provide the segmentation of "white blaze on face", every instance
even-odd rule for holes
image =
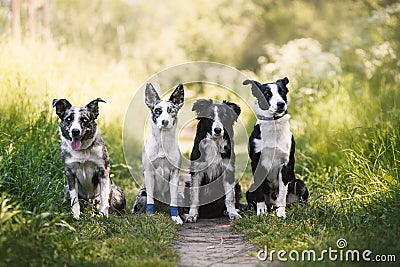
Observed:
[[[70,130],[70,136],[73,137],[72,133],[73,129],[79,130],[79,133],[82,133],[82,128],[80,123],[80,119],[79,108],[75,107],[72,109],[74,109],[73,114],[74,112],[74,119],[71,125]]]
[[[71,125],[69,133],[71,138],[72,138],[71,147],[74,150],[79,150],[81,146],[81,139],[82,129],[80,121],[80,115],[79,108],[75,107],[73,109],[74,119]],[[78,134],[74,136],[73,133],[73,132],[77,132]]]
[[[216,105],[214,108],[214,120],[212,126],[212,135],[215,136],[223,136],[224,134],[224,128],[219,115],[218,111],[218,107]]]
[[[162,102],[158,103],[156,108],[161,108],[162,111],[160,115],[159,114],[156,120],[157,127],[161,129],[162,128],[170,128],[173,126],[174,122],[174,120],[170,113],[168,113],[168,108],[171,104],[166,101],[160,101]]]
[[[269,101],[270,106],[269,111],[273,114],[277,113],[278,109],[278,103],[285,103],[284,109],[286,110],[286,104],[284,100],[280,94],[279,95],[278,86],[275,84],[269,84],[269,86],[271,90],[272,96],[270,100]]]

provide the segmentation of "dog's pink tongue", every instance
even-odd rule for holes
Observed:
[[[76,151],[77,150],[79,150],[81,146],[81,141],[78,139],[73,139],[71,143],[71,148]]]

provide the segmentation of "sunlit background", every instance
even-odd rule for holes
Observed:
[[[231,66],[247,76],[262,82],[272,81],[285,76],[289,78],[289,110],[292,130],[297,141],[296,174],[306,182],[311,192],[310,207],[289,213],[287,228],[297,232],[297,223],[305,213],[308,217],[297,240],[287,238],[287,232],[272,235],[266,230],[272,218],[255,225],[245,219],[236,227],[262,248],[266,239],[275,248],[295,248],[324,247],[338,239],[339,232],[351,243],[363,244],[357,248],[372,246],[382,251],[390,247],[400,252],[398,217],[400,213],[399,185],[400,59],[400,2],[387,0],[322,1],[292,0],[206,0],[198,1],[114,0],[92,1],[70,0],[0,0],[0,193],[4,204],[0,218],[0,234],[11,232],[9,241],[15,239],[14,231],[26,223],[29,234],[33,231],[28,221],[42,213],[69,214],[62,205],[63,169],[59,156],[59,137],[57,131],[57,118],[51,106],[52,98],[68,98],[73,105],[83,106],[98,96],[108,101],[100,104],[99,125],[111,156],[113,180],[122,187],[131,206],[139,186],[130,176],[142,177],[140,154],[143,146],[144,128],[132,132],[133,161],[127,164],[123,154],[122,137],[125,115],[133,98],[153,75],[175,65],[193,61],[211,61]],[[185,86],[188,99],[199,97],[236,100],[236,96],[217,86],[197,83]],[[185,155],[189,153],[194,136],[188,130],[179,139]],[[255,118],[247,108],[240,118],[247,131],[251,131]],[[240,180],[245,191],[253,178],[248,166]],[[231,90],[251,98],[249,89],[238,83]],[[246,158],[246,137],[242,137],[243,149],[238,149],[239,156]],[[147,112],[143,98],[142,106],[134,107]],[[0,257],[13,260],[11,253]],[[203,77],[214,76],[212,70]],[[191,111],[188,105],[184,118]],[[19,247],[23,252],[26,247],[21,243]],[[176,84],[162,90],[172,90]],[[65,253],[54,248],[60,255]]]

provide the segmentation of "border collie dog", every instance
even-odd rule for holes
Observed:
[[[244,80],[243,85],[251,84],[252,93],[256,100],[254,108],[257,117],[257,121],[249,139],[249,153],[254,178],[254,182],[246,193],[246,197],[249,205],[255,207],[258,215],[265,214],[266,210],[271,211],[273,204],[277,209],[276,216],[285,218],[286,214],[285,210],[286,206],[295,202],[307,202],[308,198],[308,191],[304,182],[295,178],[294,168],[295,160],[294,156],[295,150],[295,141],[290,129],[289,121],[290,117],[287,113],[287,98],[288,88],[285,86],[290,82],[286,77],[275,82],[262,84],[256,81]]]
[[[179,84],[173,92],[168,100],[161,100],[158,94],[151,83],[146,84],[145,101],[151,112],[151,132],[146,141],[142,155],[142,159],[144,175],[145,187],[140,190],[131,212],[134,213],[139,212],[144,209],[144,203],[146,203],[146,212],[150,214],[154,214],[154,209],[155,199],[161,201],[162,203],[167,202],[169,197],[170,211],[171,219],[177,224],[184,224],[178,213],[178,194],[179,172],[181,161],[181,155],[178,144],[177,131],[177,118],[178,112],[184,103],[184,89],[182,84]]]
[[[74,107],[65,99],[54,99],[52,103],[53,107],[56,107],[56,113],[61,120],[59,124],[59,130],[61,137],[61,155],[62,161],[65,167],[67,185],[64,189],[65,199],[70,202],[73,216],[75,219],[79,219],[80,213],[80,205],[78,200],[81,199],[100,204],[100,213],[108,217],[109,210],[117,212],[121,212],[125,210],[126,202],[124,195],[121,189],[112,183],[109,176],[110,172],[110,162],[108,153],[95,121],[99,114],[98,102],[106,102],[100,98],[96,98],[84,107]]]
[[[240,187],[235,186],[235,158],[233,136],[234,138],[233,126],[241,112],[240,107],[232,102],[224,101],[218,104],[210,100],[200,99],[195,102],[192,109],[197,115],[198,122],[194,144],[190,157],[191,163],[190,172],[191,170],[190,197],[191,203],[189,213],[187,218],[187,222],[196,222],[200,213],[200,217],[212,217],[212,214],[224,215],[224,210],[229,216],[233,220],[241,218],[236,209],[235,204],[240,204],[235,199],[235,188],[240,191]]]

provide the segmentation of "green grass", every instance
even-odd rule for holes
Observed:
[[[111,215],[107,218],[99,217],[97,207],[90,206],[83,210],[79,221],[73,220],[69,208],[63,202],[63,188],[65,184],[64,168],[60,156],[60,139],[58,131],[58,119],[50,105],[52,98],[63,97],[71,99],[74,104],[83,105],[96,96],[102,96],[108,100],[116,97],[102,84],[114,84],[121,91],[126,89],[126,79],[121,79],[118,74],[105,74],[100,78],[104,58],[93,60],[76,65],[76,57],[84,57],[77,52],[69,51],[59,51],[48,47],[48,54],[40,54],[44,51],[37,47],[26,47],[31,53],[22,52],[25,58],[15,55],[11,58],[4,55],[16,53],[10,46],[3,44],[0,57],[5,59],[0,66],[0,196],[0,266],[174,266],[177,260],[177,253],[170,247],[178,229],[164,213],[153,216],[135,216],[129,214],[137,189],[124,160],[122,149],[122,127],[121,123],[124,106],[112,105],[101,107],[101,114],[113,114],[117,117],[100,116],[98,123],[109,152],[112,166],[111,173],[112,180],[123,189],[127,199],[127,214],[120,216]],[[74,68],[85,69],[85,75],[76,74],[74,83],[84,83],[88,80],[96,80],[100,88],[87,89],[82,96],[75,95],[72,89],[65,90],[65,95],[60,95],[58,87],[66,82],[65,77],[75,72]],[[131,147],[138,152],[138,162],[131,171],[137,175],[141,175],[140,160],[141,147]],[[29,68],[30,64],[39,66],[32,72]],[[59,61],[64,61],[62,66]]]
[[[295,128],[295,137],[297,130],[298,136],[296,171],[299,177],[307,182],[310,192],[310,200],[307,206],[295,207],[288,212],[286,220],[279,219],[273,213],[259,218],[253,213],[247,214],[243,219],[233,223],[234,231],[244,233],[246,239],[255,244],[261,249],[268,245],[268,250],[300,251],[313,249],[319,252],[330,247],[337,250],[336,241],[340,238],[346,239],[348,245],[347,249],[371,250],[374,254],[395,254],[398,262],[400,251],[400,175],[400,110],[398,106],[400,95],[393,85],[383,84],[372,97],[368,89],[368,83],[363,83],[364,96],[353,98],[354,94],[351,86],[339,92],[347,95],[328,96],[327,101],[342,99],[343,107],[340,105],[332,110],[332,105],[326,107],[327,102],[323,100],[318,103],[308,105],[309,110],[302,113],[301,119],[305,124],[305,128]],[[365,266],[366,262],[331,262],[326,256],[323,266],[352,265]],[[291,262],[292,265],[307,266],[313,265],[320,266],[322,262]],[[339,119],[344,115],[346,120]],[[388,266],[395,263],[384,263]],[[323,112],[329,109],[329,113]]]
[[[84,209],[80,222],[73,220],[69,209],[64,205],[62,191],[65,181],[59,150],[58,120],[50,105],[52,98],[65,97],[77,105],[83,105],[95,97],[102,97],[110,102],[100,107],[99,127],[108,149],[112,164],[111,177],[125,192],[130,210],[138,187],[130,175],[141,177],[140,153],[142,145],[137,143],[130,149],[137,152],[137,159],[132,166],[126,166],[122,148],[122,119],[134,87],[127,73],[113,70],[107,58],[89,56],[76,49],[27,46],[23,49],[6,44],[0,44],[0,87],[0,248],[1,266],[98,266],[102,265],[129,266],[174,266],[179,255],[170,247],[178,229],[164,213],[153,216],[111,215],[108,219],[99,217],[95,206]],[[316,92],[310,100],[293,97],[290,104],[291,124],[297,142],[296,167],[297,176],[306,182],[311,192],[308,206],[294,208],[288,211],[286,220],[278,219],[273,213],[259,218],[252,213],[245,214],[244,218],[232,224],[234,231],[245,233],[245,238],[260,248],[293,250],[314,249],[318,251],[336,246],[338,238],[345,238],[351,249],[369,249],[375,253],[390,253],[400,256],[400,186],[399,182],[400,160],[400,93],[396,85],[385,82],[372,84],[368,81],[355,81],[351,74],[338,77],[338,83],[325,82],[315,86]],[[249,167],[240,181],[244,192],[252,180]],[[325,265],[343,265],[339,262],[325,262]]]

